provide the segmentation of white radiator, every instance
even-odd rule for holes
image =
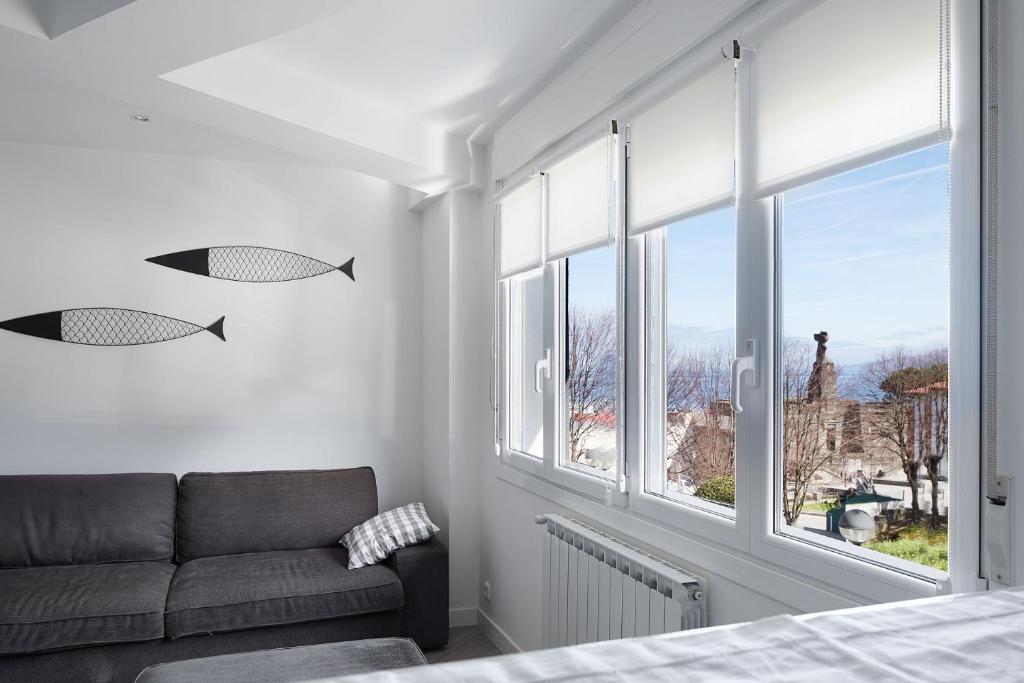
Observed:
[[[704,581],[664,561],[578,521],[559,515],[540,515],[536,522],[545,525],[544,546],[544,597],[546,608],[543,641],[546,647],[553,647],[636,636],[642,636],[698,628],[705,625],[706,603]]]

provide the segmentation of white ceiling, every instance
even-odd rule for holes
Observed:
[[[66,32],[100,17],[134,0],[0,0],[0,23],[9,27],[40,38],[53,39]]]
[[[0,140],[199,155],[234,160],[343,166],[429,193],[474,182],[480,149],[491,133],[638,4],[635,0],[0,0],[0,90],[3,94]],[[149,114],[150,123],[133,122],[129,113]]]
[[[634,3],[609,0],[379,0],[350,3],[335,16],[238,50],[256,59],[272,60],[314,78],[451,133],[478,138],[490,130],[496,120],[560,64],[566,54],[576,54],[584,38],[595,38],[610,27],[610,19],[617,20]]]

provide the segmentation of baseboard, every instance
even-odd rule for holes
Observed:
[[[475,607],[468,607],[464,608],[449,608],[449,627],[453,628],[478,625],[478,609]]]
[[[503,654],[513,654],[523,652],[522,648],[512,640],[504,630],[499,626],[482,610],[479,610],[479,624],[484,633],[499,650]]]

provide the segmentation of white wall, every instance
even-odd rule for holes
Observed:
[[[424,443],[423,473],[425,502],[432,517],[442,528],[441,537],[450,550],[450,600],[453,625],[472,623],[476,617],[479,554],[478,437],[490,411],[475,400],[486,396],[489,374],[477,372],[480,365],[489,363],[487,348],[476,343],[475,332],[487,304],[487,290],[477,284],[490,273],[489,262],[476,259],[475,247],[489,236],[479,230],[482,206],[478,192],[464,190],[445,194],[423,210],[423,263],[422,272],[423,318],[422,342]]]
[[[421,242],[418,217],[407,211],[407,190],[357,173],[320,168],[238,163],[182,157],[2,143],[0,158],[0,319],[76,307],[123,307],[163,314],[206,325],[226,314],[226,343],[206,333],[151,346],[98,348],[43,340],[0,330],[0,473],[231,470],[375,466],[383,508],[420,498],[422,492],[421,433]],[[339,264],[355,255],[355,284],[339,273],[279,284],[243,284],[200,277],[145,263],[146,257],[191,248],[232,244],[272,246]]]
[[[422,465],[424,488],[423,499],[429,515],[441,529],[439,536],[446,545],[451,546],[450,529],[450,424],[449,397],[450,389],[449,346],[450,248],[450,196],[445,194],[428,206],[422,213],[422,262],[419,286],[423,304],[421,312],[422,321],[419,354],[422,376],[422,394],[420,402],[423,428]]]

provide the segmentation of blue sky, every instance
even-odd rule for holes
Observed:
[[[840,365],[868,362],[882,352],[898,347],[921,351],[948,345],[948,212],[947,207],[948,147],[940,145],[802,187],[785,195],[782,257],[784,334],[789,337],[806,337],[821,328],[830,332],[830,357]]]
[[[948,344],[948,290],[947,145],[938,145],[811,184],[785,194],[781,261],[784,336],[810,339],[814,332],[824,329],[830,332],[829,356],[839,365],[854,365],[870,361],[880,353],[899,347],[923,351]],[[734,210],[724,209],[675,224],[668,228],[668,320],[671,338],[680,345],[718,344],[732,339],[735,310],[735,243]],[[614,307],[614,250],[608,247],[571,258],[571,303],[589,308]]]

